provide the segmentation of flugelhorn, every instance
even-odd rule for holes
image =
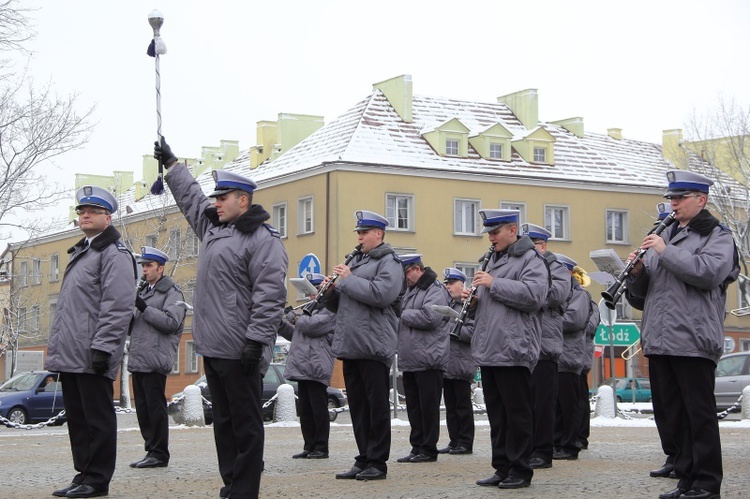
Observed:
[[[333,285],[338,277],[338,274],[333,273],[326,282],[322,284],[316,295],[309,301],[301,306],[303,313],[308,316],[312,315],[319,302],[329,289],[331,285]],[[351,253],[347,255],[342,265],[348,265],[351,261],[354,258],[361,253],[361,245],[357,245]],[[294,309],[301,307],[299,306]]]
[[[477,291],[477,287],[472,285],[468,296],[464,302],[458,318],[456,319],[456,323],[450,335],[452,337],[459,338],[461,329],[465,323],[471,303]],[[486,271],[490,260],[494,252],[494,244],[490,246],[490,247],[487,253],[482,257],[480,269],[482,271]]]
[[[634,268],[644,257],[647,250],[640,247],[634,258],[627,262],[626,266],[621,272],[612,285],[605,291],[601,293],[606,305],[609,309],[614,310],[618,301],[626,290],[626,280]],[[649,231],[647,235],[659,235],[675,221],[676,212],[672,212],[660,222],[658,226]]]

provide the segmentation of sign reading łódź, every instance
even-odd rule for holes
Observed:
[[[635,323],[616,323],[612,325],[613,343],[614,346],[623,346],[628,347],[640,339],[640,331]],[[597,328],[593,344],[606,346],[610,345],[610,327],[600,324]]]

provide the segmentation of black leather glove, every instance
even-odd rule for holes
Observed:
[[[141,312],[144,312],[147,306],[146,302],[139,296],[136,297],[135,305],[137,309]]]
[[[241,361],[245,374],[251,375],[257,368],[262,356],[263,345],[256,341],[248,339],[241,353]]]
[[[92,367],[96,375],[104,375],[109,371],[110,367],[109,362],[111,354],[96,349],[92,349]]]
[[[172,166],[173,163],[177,162],[177,158],[173,153],[170,147],[166,142],[163,135],[161,138],[161,144],[157,141],[154,142],[154,157],[159,161],[166,167]]]

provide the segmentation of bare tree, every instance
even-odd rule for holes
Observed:
[[[46,208],[66,193],[58,184],[51,184],[41,168],[46,161],[78,148],[86,143],[94,125],[90,122],[94,107],[80,113],[76,111],[77,94],[61,97],[54,94],[49,83],[39,87],[25,70],[18,77],[9,72],[4,64],[0,64],[0,150],[0,237],[3,229],[20,228],[28,233],[29,221],[19,222],[20,217],[28,218],[29,214]],[[17,0],[8,0],[0,3],[0,51],[23,50],[23,46],[33,35],[28,19],[29,10],[17,8]]]
[[[716,179],[709,199],[710,209],[716,211],[716,216],[732,230],[740,255],[741,275],[738,282],[744,307],[750,305],[750,280],[748,270],[750,254],[750,107],[742,107],[733,99],[719,97],[715,108],[705,112],[694,112],[686,126],[686,137],[683,146],[693,153],[686,160],[686,168]]]

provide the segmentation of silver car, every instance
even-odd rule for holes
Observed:
[[[750,386],[750,352],[741,352],[724,355],[719,361],[716,368],[715,389],[715,398],[718,411],[722,411],[732,406],[737,400],[746,386]]]

